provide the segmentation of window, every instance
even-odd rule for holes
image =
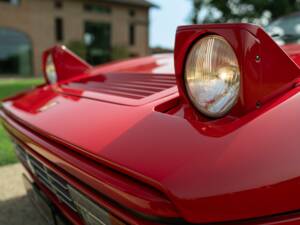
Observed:
[[[130,24],[129,27],[129,43],[131,46],[135,45],[135,26],[134,24]]]
[[[87,60],[90,64],[95,65],[103,63],[109,61],[111,58],[111,24],[107,23],[91,22],[85,22],[85,31],[84,38],[87,49]]]
[[[56,41],[60,42],[63,41],[64,37],[63,32],[63,19],[61,18],[56,18],[55,21],[55,31]]]
[[[62,9],[63,7],[63,1],[61,0],[54,0],[54,8],[57,9]]]
[[[4,2],[9,3],[13,5],[19,5],[20,4],[20,0],[0,0],[0,2]]]
[[[0,77],[2,75],[6,76],[11,74],[16,75],[27,75],[27,76],[32,74],[32,47],[31,42],[25,33],[14,30],[13,29],[3,28],[0,27]]]
[[[135,10],[131,9],[130,8],[129,13],[130,17],[135,17],[136,13]]]
[[[88,12],[92,12],[106,14],[110,14],[111,12],[111,8],[109,8],[109,7],[96,4],[84,4],[84,10]]]

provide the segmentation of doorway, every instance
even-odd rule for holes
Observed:
[[[85,42],[87,49],[87,60],[90,64],[95,65],[101,64],[110,61],[111,57],[111,25],[108,23],[86,22],[85,25],[85,34],[84,36]]]

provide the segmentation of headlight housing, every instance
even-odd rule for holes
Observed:
[[[47,78],[50,84],[53,84],[57,82],[57,74],[54,62],[53,63],[53,58],[52,54],[49,54],[47,57],[46,61],[46,65],[45,70]]]
[[[185,69],[185,75],[184,75],[186,90],[191,101],[198,110],[205,115],[211,117],[216,118],[224,116],[231,109],[238,99],[240,87],[240,70],[237,58],[234,51],[227,41],[223,37],[216,35],[208,35],[199,40],[192,48],[187,58]]]

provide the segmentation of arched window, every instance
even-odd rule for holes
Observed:
[[[0,75],[32,75],[32,48],[31,43],[27,35],[21,32],[12,29],[4,28],[0,28]]]

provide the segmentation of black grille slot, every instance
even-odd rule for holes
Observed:
[[[68,187],[68,183],[63,179],[43,165],[43,164],[32,156],[27,153],[21,146],[17,145],[16,146],[16,152],[21,161],[27,165],[30,169],[33,174],[35,174],[39,181],[45,185],[53,194],[55,194],[58,199],[65,204],[70,207],[73,211],[77,212],[76,206],[75,205],[70,195]]]
[[[15,144],[15,146],[16,154],[21,161],[22,162],[27,165],[27,157],[26,153],[22,150],[20,146]]]

